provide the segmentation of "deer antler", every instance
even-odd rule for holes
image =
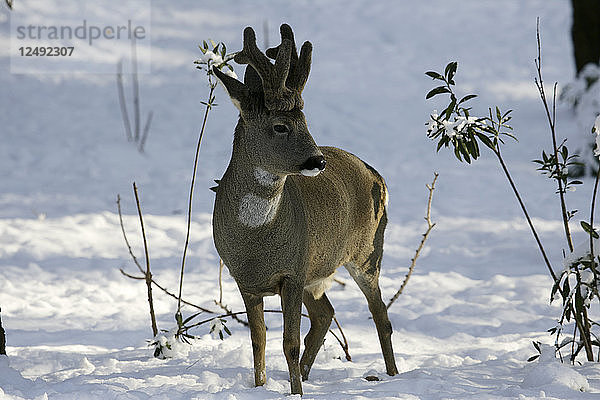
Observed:
[[[291,27],[285,23],[280,26],[280,32],[283,43],[276,47],[267,49],[266,55],[274,60],[278,55],[280,48],[285,40],[289,40],[292,44],[292,48],[290,58],[290,68],[286,82],[286,86],[292,90],[301,93],[307,81],[311,66],[312,45],[308,40],[302,45],[299,58],[298,56],[295,44],[294,35]]]
[[[233,59],[240,64],[248,64],[255,69],[262,81],[265,105],[269,110],[290,110],[296,107],[302,109],[304,104],[300,94],[308,77],[310,66],[310,54],[313,46],[308,42],[303,45],[300,60],[297,55],[292,30],[287,24],[281,26],[282,42],[276,49],[269,49],[271,54],[276,51],[274,56],[275,64],[273,65],[267,56],[260,51],[256,45],[256,39],[255,32],[251,27],[247,27],[244,31],[243,49]]]

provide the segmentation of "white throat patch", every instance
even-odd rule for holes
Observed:
[[[264,186],[271,186],[275,185],[280,178],[276,175],[269,172],[257,166],[254,170],[254,176],[259,184],[263,185]]]
[[[275,198],[266,199],[258,196],[252,193],[248,193],[241,199],[239,208],[238,219],[246,226],[253,228],[261,226],[273,220],[278,209],[281,197],[280,193]]]

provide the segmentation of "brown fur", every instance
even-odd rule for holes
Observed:
[[[240,119],[236,128],[231,161],[217,188],[213,219],[214,240],[217,250],[237,283],[248,313],[254,357],[255,385],[265,384],[265,331],[263,311],[263,296],[275,294],[281,295],[284,324],[283,345],[290,375],[292,393],[302,393],[301,378],[306,379],[331,322],[334,311],[324,292],[337,267],[344,265],[365,295],[377,329],[388,374],[393,375],[397,373],[391,341],[392,330],[378,285],[386,221],[387,190],[383,178],[371,167],[352,154],[333,147],[317,147],[309,132],[297,100],[289,111],[257,106],[257,95],[252,95],[241,82],[233,82],[216,72],[240,110]],[[305,161],[323,155],[328,167],[317,176],[307,177],[299,174]],[[305,349],[300,360],[300,320],[302,303],[306,305],[312,326],[305,339]],[[251,48],[253,37],[246,29],[244,48]],[[282,41],[290,40],[291,28],[282,28]],[[288,134],[280,134],[274,127],[284,124]],[[306,71],[297,71],[299,76],[308,75]],[[253,65],[251,59],[243,59]]]

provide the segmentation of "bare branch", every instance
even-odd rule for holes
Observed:
[[[139,199],[137,186],[134,181],[133,187],[142,233],[146,263],[145,280],[147,287],[147,291],[150,314],[153,333],[154,338],[158,333],[158,329],[154,310],[152,292],[152,277],[150,268],[150,264],[149,255],[142,213]]]
[[[211,79],[211,75],[208,75],[210,89],[207,102],[206,103],[202,126],[200,131],[196,149],[189,195],[188,205],[187,220],[186,238],[183,251],[180,276],[179,287],[178,305],[176,315],[176,319],[181,318],[181,301],[183,285],[183,281],[187,251],[189,244],[189,240],[191,227],[192,209],[193,196],[197,169],[200,149],[201,144],[206,125],[208,114],[212,107],[214,99],[213,95],[216,85]]]
[[[211,314],[216,314],[216,312],[197,305],[186,300],[182,298],[182,303]],[[163,292],[176,300],[179,298],[167,289],[161,285],[153,278],[152,283],[159,289],[163,291]],[[125,276],[132,279],[139,280],[145,280],[144,276],[140,277],[132,275],[127,273],[122,269],[120,269],[121,273]]]
[[[224,265],[224,264],[221,258],[219,260],[219,272],[218,276],[219,282],[219,299],[218,304],[222,303],[222,296],[223,292],[222,287],[222,273]]]
[[[346,282],[338,278],[333,278],[334,282],[335,282],[343,287],[347,286],[346,285]]]
[[[493,150],[499,161],[506,177],[524,214],[533,235],[546,265],[553,280],[556,283],[558,279],[553,269],[547,256],[544,248],[539,237],[523,201],[521,197],[506,165],[500,151],[500,147],[498,146]],[[562,290],[560,287],[559,290],[562,294]]]
[[[146,142],[150,127],[153,116],[153,111],[150,111],[147,118],[143,131],[141,139],[139,143],[139,152],[142,153],[144,152],[144,147]]]
[[[123,222],[120,201],[120,195],[117,195],[117,206],[120,223],[121,230],[123,235],[123,237],[128,248],[129,253],[133,260],[135,264],[138,268],[140,272],[144,273],[144,271],[133,252],[130,244],[127,237]]]
[[[6,338],[5,331],[2,325],[1,316],[1,308],[0,310],[0,355],[6,355]]]
[[[123,85],[122,70],[122,60],[118,62],[117,73],[117,79],[118,97],[121,111],[127,140],[131,142],[133,138],[132,136],[131,127],[129,118],[125,98]]]
[[[203,325],[217,319],[230,317],[236,319],[236,317],[240,315],[247,314],[247,311],[241,311],[237,312],[228,312],[224,314],[219,315],[203,320],[191,325],[183,327],[183,330],[186,332],[193,328]],[[348,350],[348,343],[340,324],[335,317],[333,319],[336,324],[342,336],[343,340],[340,340],[339,338],[331,328],[329,331],[336,339],[342,348],[345,354],[348,361],[352,361],[351,356]],[[281,314],[283,312],[280,310],[264,310],[264,313],[277,313]],[[306,314],[302,313],[301,316],[306,318],[310,317]]]
[[[145,276],[135,276],[128,273],[123,270],[123,268],[119,268],[120,272],[125,276],[131,279],[138,280],[144,280],[146,279]]]
[[[431,185],[426,185],[427,189],[429,190],[429,194],[427,206],[427,210],[425,219],[428,226],[426,231],[423,235],[422,239],[416,251],[414,256],[411,260],[411,264],[402,284],[399,289],[388,303],[387,306],[387,310],[394,303],[403,291],[407,284],[412,274],[418,258],[428,238],[430,233],[436,224],[432,222],[431,217],[431,207],[432,203],[433,193],[435,189],[435,184],[439,175],[438,173],[434,173],[434,178]]]
[[[333,317],[333,321],[334,321],[343,339],[343,344],[331,329],[328,330],[332,333],[332,334],[338,341],[345,353],[347,361],[352,361],[352,359],[350,355],[348,350],[349,348],[349,344],[340,324],[335,315]]]
[[[557,173],[556,182],[557,180],[563,224],[568,246],[571,253],[574,249],[568,219],[566,202],[564,194],[563,182],[560,175],[562,172],[559,164],[555,125],[556,123],[556,101],[557,81],[553,87],[553,94],[552,115],[548,104],[543,84],[542,73],[541,43],[539,25],[539,19],[538,17],[536,29],[537,49],[537,57],[535,61],[537,77],[534,81],[536,85],[545,110],[551,133],[555,165]]]
[[[219,300],[214,300],[215,304],[225,311],[227,313],[231,313],[231,309],[227,305],[223,303],[222,299],[223,299],[222,276],[223,269],[224,265],[222,259],[219,259],[219,272],[218,276],[219,296]],[[245,326],[249,326],[248,322],[240,319],[236,315],[232,315],[232,318],[239,323]]]
[[[131,43],[132,70],[133,95],[134,109],[134,128],[135,130],[134,139],[136,143],[139,143],[140,135],[140,113],[139,90],[138,74],[137,65],[137,53],[136,46],[135,37],[133,37]]]

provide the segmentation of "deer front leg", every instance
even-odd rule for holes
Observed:
[[[283,315],[283,323],[284,327],[283,336],[283,348],[288,367],[292,394],[302,394],[302,388],[300,368],[299,364],[300,348],[300,326],[302,306],[303,285],[290,279],[285,279],[282,285],[281,292],[281,299]]]
[[[265,356],[266,336],[266,329],[264,321],[263,298],[260,296],[242,294],[246,309],[251,336],[254,362],[254,368],[255,386],[263,386],[266,382]]]

